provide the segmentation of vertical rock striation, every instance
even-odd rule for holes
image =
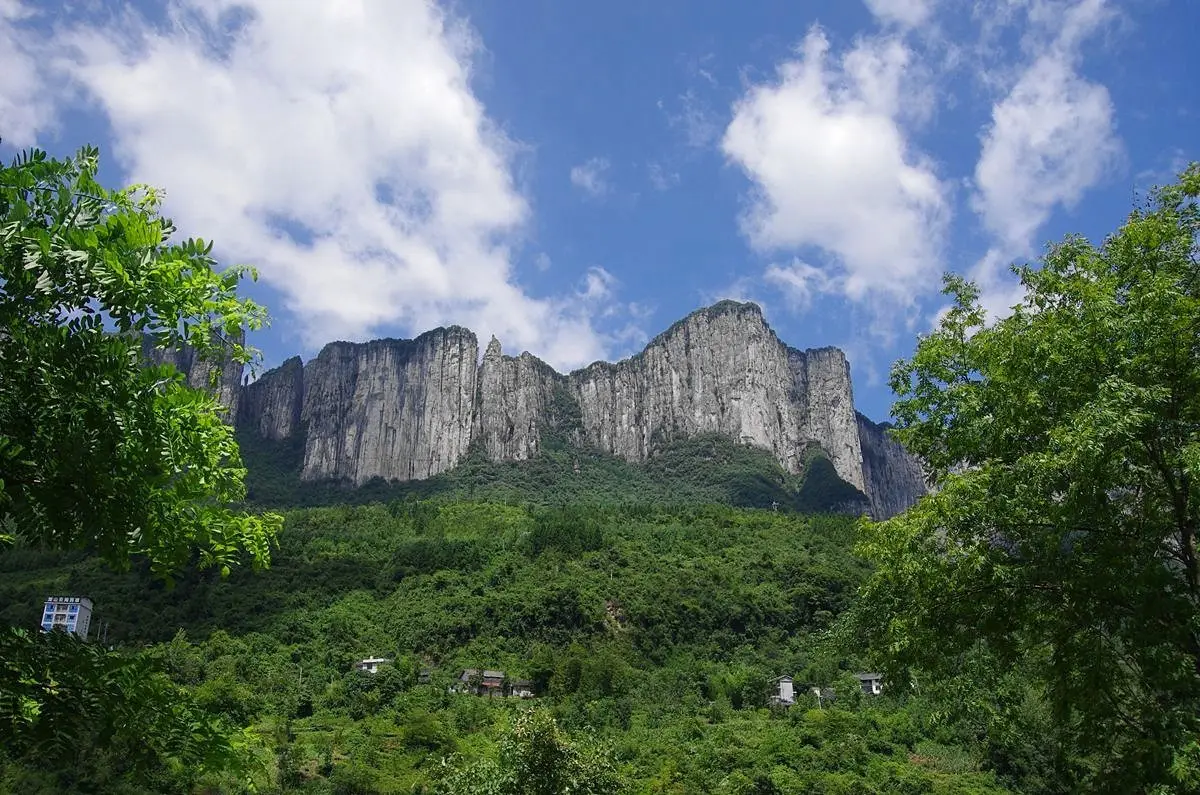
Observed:
[[[340,342],[328,344],[305,370],[301,419],[306,435],[302,477],[306,479],[340,478],[360,484],[377,477],[389,480],[424,479],[450,468],[466,454],[471,438],[478,345],[473,333],[458,326],[430,331],[412,340],[378,340],[362,344]]]
[[[866,492],[871,504],[871,517],[881,519],[902,513],[918,501],[927,491],[924,472],[919,461],[887,434],[888,425],[875,423],[859,413],[857,418],[863,453],[863,469],[867,487]]]
[[[303,363],[298,355],[287,360],[277,368],[267,372],[243,389],[240,401],[241,429],[251,432],[264,439],[279,441],[289,438],[300,431],[304,389]]]
[[[303,479],[347,479],[359,485],[375,477],[391,480],[423,479],[444,471],[461,461],[473,442],[492,461],[519,461],[536,457],[548,432],[636,463],[647,459],[669,442],[709,432],[768,450],[788,472],[801,472],[809,445],[820,445],[840,478],[868,496],[873,515],[886,516],[908,507],[925,491],[919,465],[878,427],[855,412],[849,366],[843,353],[834,347],[802,351],[785,346],[767,325],[757,305],[725,301],[687,316],[650,342],[640,354],[614,364],[599,362],[564,376],[529,354],[507,357],[494,337],[479,362],[477,339],[461,327],[437,329],[410,340],[330,343],[306,366],[295,358],[243,389],[241,427],[267,440],[304,437]]]
[[[517,461],[528,460],[537,454],[543,433],[553,418],[552,406],[558,385],[565,379],[544,363],[527,353],[515,358],[503,356],[500,343],[494,336],[488,346],[479,369],[476,419],[474,433],[489,458],[495,461]]]
[[[844,480],[865,493],[866,486],[861,467],[861,444],[857,430],[849,364],[841,350],[831,347],[801,351],[789,349],[789,360],[794,377],[793,397],[799,406],[801,434],[802,440],[816,442],[830,458],[838,475]]]
[[[864,489],[848,364],[840,351],[830,348],[804,352],[785,347],[766,324],[757,305],[727,301],[692,314],[650,342],[642,353],[616,364],[596,363],[567,377],[580,403],[584,439],[595,447],[631,461],[643,461],[664,444],[701,433],[715,433],[771,451],[786,470],[798,473],[805,444],[815,441],[825,449],[840,476],[860,490]]]

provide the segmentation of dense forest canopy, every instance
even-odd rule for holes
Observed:
[[[167,590],[144,569],[120,576],[89,557],[13,550],[1,560],[0,619],[28,625],[47,590],[91,593],[111,641],[143,647],[208,708],[220,712],[231,726],[253,726],[265,740],[262,786],[317,792],[449,791],[498,760],[525,710],[544,710],[588,758],[603,759],[629,792],[889,791],[890,781],[906,781],[914,791],[965,792],[1003,791],[964,727],[940,723],[933,708],[902,696],[865,697],[852,674],[863,668],[822,641],[867,571],[851,552],[855,519],[697,504],[668,509],[646,506],[527,507],[452,499],[289,510],[269,571],[193,572]],[[535,684],[534,700],[477,697],[446,692],[463,669],[494,669]],[[772,680],[786,673],[797,681],[798,705],[771,709]],[[54,777],[25,771],[20,786],[54,791]],[[372,656],[394,661],[375,675],[354,671],[354,663]],[[836,690],[836,701],[819,706],[811,686]]]

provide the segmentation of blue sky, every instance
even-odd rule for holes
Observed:
[[[434,0],[174,0],[168,3],[0,0],[0,156],[34,144],[64,156],[86,142],[101,146],[107,183],[148,182],[167,189],[167,210],[184,234],[215,239],[222,261],[254,264],[262,279],[247,290],[273,312],[273,326],[255,338],[269,367],[296,353],[310,358],[328,340],[411,335],[453,322],[501,339],[508,354],[529,350],[563,369],[630,354],[683,314],[724,297],[758,301],[781,338],[799,348],[838,344],[850,356],[859,408],[877,419],[888,414],[887,368],[934,322],[944,270],[975,277],[996,313],[1017,299],[1006,264],[1035,258],[1045,243],[1073,231],[1097,239],[1123,220],[1137,194],[1200,156],[1200,60],[1192,48],[1200,7],[1194,0],[885,0],[807,2]]]

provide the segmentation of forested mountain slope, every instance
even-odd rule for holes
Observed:
[[[628,792],[1000,792],[993,775],[977,771],[988,760],[957,729],[936,727],[928,708],[904,694],[864,697],[852,675],[856,665],[820,639],[850,599],[865,570],[850,553],[853,520],[697,504],[670,509],[631,506],[521,507],[490,502],[410,501],[290,511],[270,571],[188,574],[169,590],[142,571],[116,576],[88,557],[11,550],[0,559],[0,618],[19,625],[35,625],[41,600],[49,592],[86,593],[96,602],[96,622],[111,643],[149,648],[203,703],[264,736],[262,785],[269,792],[433,792],[448,772],[491,756],[514,714],[532,705],[549,710],[578,742],[604,749]],[[447,685],[465,668],[494,669],[534,682],[539,696],[533,702],[447,693]],[[57,792],[67,773],[10,771],[7,785],[15,792]],[[767,708],[773,679],[785,673],[797,679],[800,703],[788,710]],[[395,660],[375,676],[354,671],[353,662],[374,655]],[[835,688],[838,700],[819,709],[809,685]],[[164,772],[157,786],[170,789],[187,775]],[[420,669],[431,670],[431,685],[417,683]],[[92,755],[90,765],[119,763]]]

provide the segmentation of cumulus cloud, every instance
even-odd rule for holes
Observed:
[[[632,353],[648,340],[643,324],[652,316],[653,310],[645,305],[634,302],[624,303],[616,300],[619,283],[617,277],[603,267],[593,266],[588,269],[577,290],[575,300],[578,305],[590,307],[595,314],[606,319],[611,330],[603,333],[603,340],[615,359]]]
[[[617,280],[610,272],[599,266],[592,266],[588,271],[584,280],[584,286],[579,296],[585,301],[604,301],[612,296]]]
[[[410,332],[449,322],[461,323],[568,367],[603,355],[605,342],[591,324],[591,309],[571,294],[559,299],[532,299],[513,279],[511,252],[531,212],[512,177],[513,142],[491,121],[470,87],[471,64],[482,46],[471,29],[430,0],[366,0],[355,4],[297,0],[172,0],[161,24],[132,13],[101,23],[65,22],[56,32],[57,66],[88,91],[110,122],[117,153],[130,178],[167,188],[168,210],[185,234],[215,236],[224,255],[257,265],[265,281],[280,292],[298,330],[310,346],[335,338],[362,338],[398,326]]]
[[[607,194],[610,188],[605,175],[611,165],[606,158],[594,157],[581,164],[572,167],[569,174],[571,183],[592,197],[597,198]]]
[[[855,300],[884,298],[903,305],[938,281],[941,247],[950,213],[946,188],[929,159],[908,143],[902,123],[908,112],[908,97],[922,92],[909,82],[911,53],[900,40],[885,37],[862,39],[841,56],[834,54],[821,28],[812,28],[794,58],[780,65],[774,81],[752,86],[737,104],[720,146],[729,160],[741,167],[755,186],[741,228],[755,247],[763,251],[817,249],[823,257],[807,257],[804,271],[768,270],[770,279],[806,289],[836,290]]]
[[[938,0],[864,0],[865,4],[873,15],[884,24],[891,24],[906,28],[911,28],[919,26],[926,22],[931,16]]]
[[[987,227],[1005,246],[1023,248],[1057,205],[1071,206],[1101,178],[1119,150],[1113,132],[1113,106],[1106,87],[1083,80],[1063,58],[1047,54],[1033,63],[1006,97],[993,108],[992,125],[983,140],[982,152],[975,171],[976,194],[972,202]]]
[[[1084,0],[1075,3],[1033,2],[1028,9],[1032,27],[1025,37],[1027,48],[1038,53],[1020,72],[1008,92],[994,104],[990,124],[982,136],[981,153],[975,169],[972,206],[993,238],[993,246],[973,270],[973,276],[984,286],[986,302],[994,313],[1003,312],[1019,296],[1004,283],[1007,264],[1013,259],[1031,255],[1037,233],[1058,207],[1072,208],[1090,188],[1099,183],[1119,159],[1121,150],[1115,127],[1113,102],[1106,88],[1078,74],[1081,46],[1112,14],[1105,0]],[[1045,31],[1054,31],[1046,42]]]
[[[35,144],[37,132],[52,123],[54,108],[48,97],[38,65],[39,55],[33,47],[36,40],[23,25],[33,20],[34,10],[23,6],[18,0],[0,0],[0,138],[19,149]]]

